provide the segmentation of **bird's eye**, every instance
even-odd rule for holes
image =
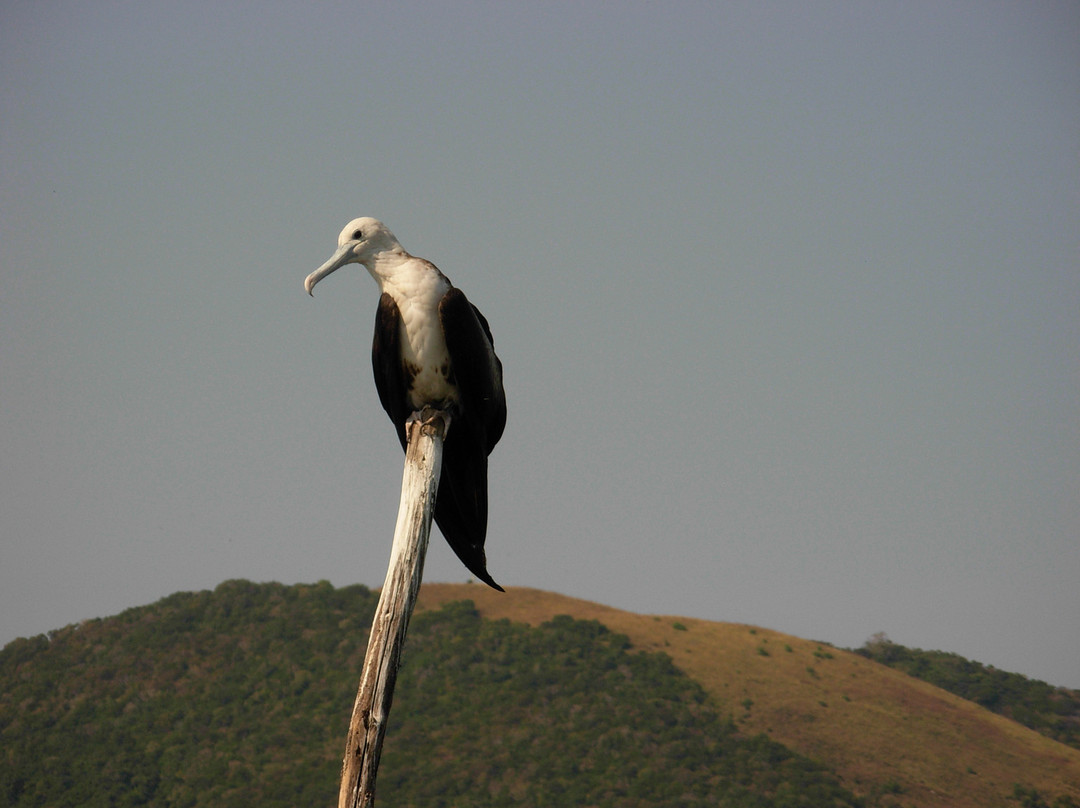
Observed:
[[[362,230],[358,229],[353,234],[353,239],[356,240],[362,240],[363,236]]]

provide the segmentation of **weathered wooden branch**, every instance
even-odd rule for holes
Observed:
[[[441,469],[443,444],[450,418],[442,411],[425,407],[420,416],[407,423],[408,440],[399,509],[389,566],[373,621],[360,684],[352,713],[342,768],[338,808],[367,808],[374,805],[376,776],[404,639],[420,586]]]

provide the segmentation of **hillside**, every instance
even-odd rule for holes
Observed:
[[[923,680],[1016,721],[1045,735],[1080,750],[1080,692],[1051,685],[963,658],[954,653],[908,648],[892,642],[882,633],[869,640],[855,653]]]
[[[379,779],[380,804],[404,806],[695,806],[961,806],[1076,805],[1080,798],[1080,752],[916,679],[852,653],[749,626],[633,614],[537,590],[513,589],[503,595],[482,586],[425,584],[409,635]],[[179,593],[154,604],[10,644],[0,651],[0,805],[328,806],[334,804],[341,749],[377,594],[359,586],[255,584],[230,580],[211,592]]]
[[[921,806],[1016,806],[1009,799],[1018,783],[1045,795],[1066,796],[1080,803],[1080,752],[945,691],[853,653],[760,628],[683,618],[638,615],[538,590],[512,588],[505,596],[478,585],[425,585],[421,591],[421,605],[429,607],[468,596],[482,616],[536,625],[559,613],[597,621],[629,637],[635,649],[665,651],[679,668],[702,685],[746,732],[762,732],[795,751],[822,761],[839,774],[843,783],[858,794],[893,792],[899,804]]]
[[[340,753],[376,596],[362,587],[292,586],[229,581],[212,592],[180,593],[154,604],[8,645],[0,654],[0,800],[11,806],[329,806],[335,804]],[[857,806],[861,803],[824,768],[762,736],[746,736],[709,703],[705,692],[661,654],[631,650],[629,640],[595,622],[562,616],[537,627],[482,619],[470,603],[458,602],[414,616],[379,774],[379,804],[401,806],[667,806]]]

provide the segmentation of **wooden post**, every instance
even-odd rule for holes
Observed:
[[[399,509],[389,566],[373,621],[360,684],[354,705],[343,762],[338,808],[368,808],[374,805],[376,776],[402,648],[420,585],[441,469],[443,442],[451,419],[443,412],[426,406],[418,417],[414,416],[406,426],[408,439]]]

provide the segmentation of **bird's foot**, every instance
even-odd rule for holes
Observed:
[[[437,420],[441,419],[444,423],[443,429],[444,433],[448,432],[451,422],[451,417],[448,411],[429,406],[425,406],[419,411],[414,411],[407,419],[405,425],[407,431],[412,423],[417,422],[422,426],[433,425]]]

